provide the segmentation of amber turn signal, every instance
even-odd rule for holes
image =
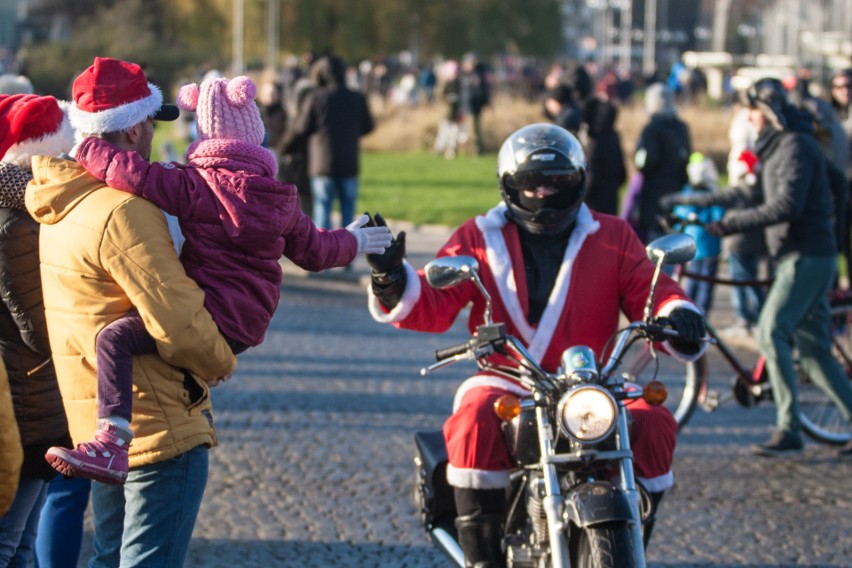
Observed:
[[[668,395],[667,389],[663,383],[657,380],[652,380],[643,387],[643,392],[642,397],[650,406],[658,406],[664,403]]]
[[[494,410],[496,415],[502,420],[508,422],[520,414],[520,400],[516,396],[508,394],[504,394],[497,399],[494,404]]]

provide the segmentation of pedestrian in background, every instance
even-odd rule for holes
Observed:
[[[465,141],[467,136],[464,121],[464,117],[461,111],[459,68],[458,62],[454,60],[448,60],[441,65],[440,99],[446,106],[446,110],[439,123],[434,146],[435,153],[449,159],[455,158],[458,152],[459,145]]]
[[[852,141],[852,68],[837,72],[832,76],[830,86],[830,99],[836,118],[840,123],[849,140]],[[847,277],[851,282],[850,274],[852,274],[852,199],[850,199],[846,214],[846,223],[843,230],[844,244],[843,250],[846,261]],[[846,174],[849,195],[852,196],[852,142],[849,146],[850,154],[847,161]]]
[[[294,82],[291,89],[291,96],[286,105],[287,119],[287,127],[277,145],[277,150],[281,158],[281,176],[282,180],[297,187],[301,208],[304,213],[312,216],[313,210],[313,201],[310,177],[308,173],[308,145],[306,137],[293,136],[295,122],[307,99],[316,86],[308,77],[301,77]]]
[[[38,522],[48,483],[57,474],[44,459],[44,454],[51,445],[70,443],[67,423],[50,352],[39,269],[39,226],[25,210],[24,195],[26,185],[32,178],[30,160],[33,155],[59,155],[70,150],[74,143],[74,132],[60,103],[54,97],[30,95],[0,95],[0,275],[0,351],[7,371],[24,454],[24,460],[17,493],[11,508],[0,520],[0,566],[27,566],[33,562]]]
[[[697,278],[687,277],[683,285],[685,292],[701,309],[705,317],[708,317],[712,306],[714,286],[713,280],[716,276],[721,246],[720,238],[710,234],[704,229],[703,224],[721,219],[725,210],[718,205],[705,205],[685,204],[674,206],[672,212],[675,218],[684,221],[683,227],[676,223],[675,227],[694,238],[696,242],[696,255],[685,266],[686,270]],[[666,199],[672,197],[686,201],[693,197],[705,197],[711,199],[719,194],[719,185],[718,173],[711,159],[698,152],[694,152],[687,167],[689,183],[677,194],[670,194],[661,198],[666,209]],[[689,223],[692,219],[699,223]]]
[[[581,113],[581,125],[577,136],[584,146],[588,162],[586,197],[586,204],[596,211],[611,215],[617,215],[619,190],[627,178],[627,174],[620,136],[615,128],[618,109],[605,93],[595,89],[593,78],[582,65],[575,62],[567,67],[562,81],[571,88],[575,94]]]
[[[826,159],[813,135],[814,127],[810,116],[790,104],[782,84],[778,79],[761,79],[751,86],[746,93],[750,121],[758,135],[754,150],[763,165],[760,174],[761,194],[754,207],[727,212],[721,221],[707,225],[707,231],[720,236],[760,227],[765,228],[768,247],[776,262],[775,277],[761,312],[758,325],[758,340],[761,352],[766,356],[766,366],[776,407],[776,428],[769,440],[751,448],[757,456],[795,455],[803,450],[797,383],[798,376],[792,350],[798,350],[798,363],[822,390],[826,391],[848,420],[852,421],[852,383],[832,354],[828,292],[835,282],[837,246],[833,225],[833,206]],[[852,457],[852,442],[840,449],[840,457]]]
[[[471,125],[470,130],[474,144],[473,150],[476,155],[483,153],[484,149],[481,115],[483,108],[490,103],[491,95],[491,89],[485,66],[479,59],[478,55],[474,52],[467,52],[462,59],[459,79],[460,85],[460,106],[462,114],[469,119]]]
[[[656,83],[648,87],[645,93],[645,110],[650,119],[641,132],[634,156],[634,163],[638,171],[642,176],[642,183],[637,199],[638,218],[636,224],[637,231],[645,243],[649,242],[664,233],[658,225],[658,218],[666,213],[660,206],[660,199],[665,195],[677,192],[688,182],[687,166],[691,152],[690,132],[687,126],[678,116],[675,108],[672,90],[664,84]]]
[[[360,138],[373,130],[374,123],[364,95],[348,88],[345,83],[346,68],[344,62],[337,56],[329,55],[321,58],[314,63],[311,69],[311,79],[317,87],[308,96],[296,119],[291,137],[295,140],[303,137],[307,141],[308,153],[308,171],[311,178],[314,223],[320,228],[332,229],[331,215],[335,198],[340,202],[341,226],[347,226],[353,221],[359,186]]]

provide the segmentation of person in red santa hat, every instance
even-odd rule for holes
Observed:
[[[98,179],[106,182],[110,187],[146,198],[179,220],[184,238],[180,257],[187,272],[205,292],[205,304],[235,355],[261,343],[279,302],[282,273],[279,260],[283,255],[310,272],[349,265],[360,252],[381,253],[392,240],[386,227],[362,227],[369,219],[368,215],[345,229],[319,231],[299,206],[297,187],[276,181],[278,163],[273,153],[261,146],[265,132],[259,108],[255,103],[256,86],[247,76],[230,79],[218,77],[181,87],[177,104],[183,109],[196,112],[199,138],[187,149],[188,164],[149,163],[144,155],[92,136],[76,147],[76,160]],[[99,333],[97,343],[99,420],[127,431],[131,418],[132,356],[157,352],[157,343],[147,331],[142,317],[137,314],[114,321]],[[120,484],[128,474],[126,460],[104,461],[99,455],[91,456],[89,441],[74,449],[50,447],[47,458],[60,472]],[[78,112],[72,115],[80,122],[98,121]]]
[[[464,223],[438,252],[438,256],[469,255],[479,262],[481,282],[492,296],[494,321],[505,322],[507,333],[519,338],[546,371],[556,372],[562,351],[571,345],[586,344],[602,359],[607,341],[616,331],[621,310],[632,320],[641,319],[654,269],[637,235],[622,219],[592,211],[583,203],[587,167],[582,146],[571,133],[553,124],[533,124],[516,131],[505,140],[498,155],[498,175],[503,201],[488,212]],[[443,427],[449,458],[447,480],[454,489],[459,539],[469,567],[502,566],[500,524],[506,512],[505,493],[514,464],[503,439],[499,420],[491,408],[502,394],[528,395],[526,387],[505,377],[479,374],[467,379],[455,394],[454,411]],[[486,302],[472,283],[440,291],[427,285],[423,271],[416,272],[405,260],[405,234],[401,231],[383,255],[367,255],[372,268],[372,293],[368,304],[374,319],[400,328],[443,333],[470,302],[468,326],[472,332],[482,320]],[[658,500],[674,481],[671,468],[677,425],[666,408],[633,405],[634,432],[642,431],[642,439],[634,442],[637,477]],[[670,278],[661,274],[653,313],[668,317],[684,339],[668,344],[673,355],[692,361],[703,353],[704,322],[699,310]]]
[[[40,225],[40,268],[47,326],[52,356],[73,443],[88,443],[87,452],[106,463],[124,461],[130,465],[125,486],[92,483],[92,508],[94,519],[94,556],[89,566],[180,566],[184,561],[206,484],[210,449],[217,444],[207,381],[232,373],[236,359],[204,305],[204,294],[179,263],[162,210],[149,201],[108,187],[71,159],[40,156],[32,158],[33,179],[25,191],[26,210]],[[74,80],[69,118],[79,136],[102,138],[149,157],[155,120],[175,120],[178,108],[163,104],[160,89],[149,83],[138,64],[109,58],[98,58]],[[121,424],[99,421],[96,340],[100,331],[135,308],[158,343],[159,353],[133,359],[132,421],[126,429]]]
[[[24,197],[26,185],[32,179],[31,160],[32,155],[58,156],[70,150],[74,142],[74,134],[64,110],[65,104],[50,96],[20,95],[0,95],[0,271],[4,275],[0,280],[0,354],[8,374],[24,455],[23,466],[15,499],[7,513],[0,517],[0,566],[32,564],[39,515],[49,481],[58,476],[44,459],[44,452],[52,445],[70,442],[64,410],[53,366],[45,321],[39,265],[39,226],[25,210]]]

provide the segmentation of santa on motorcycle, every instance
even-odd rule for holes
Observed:
[[[562,352],[571,345],[591,346],[600,361],[623,313],[631,320],[641,319],[655,268],[633,230],[621,219],[593,211],[584,204],[587,166],[582,146],[570,132],[551,124],[532,124],[512,133],[500,148],[497,171],[503,201],[483,215],[467,221],[455,231],[436,256],[471,256],[478,261],[480,279],[492,298],[493,321],[505,322],[507,333],[519,338],[547,371],[554,372],[559,365]],[[500,420],[493,411],[495,401],[505,393],[529,394],[524,386],[505,377],[478,373],[461,384],[455,397],[453,412],[442,428],[448,452],[447,481],[453,487],[458,515],[455,523],[467,566],[481,567],[503,566],[500,524],[506,509],[505,491],[514,464],[501,433]],[[446,332],[462,309],[470,303],[469,326],[472,332],[483,319],[485,302],[473,285],[436,290],[425,283],[423,271],[416,272],[405,260],[405,232],[400,232],[383,255],[367,255],[372,269],[371,312],[375,320],[406,329],[433,332]],[[677,425],[665,406],[650,406],[639,398],[630,405],[633,423],[631,438],[637,477],[656,503],[674,482],[671,469]],[[673,280],[662,274],[658,282],[653,309],[656,317],[666,317],[681,337],[664,344],[671,355],[684,360],[696,360],[703,351],[704,322],[699,311]],[[387,224],[377,214],[375,223]]]

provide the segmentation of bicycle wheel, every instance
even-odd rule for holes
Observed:
[[[799,369],[799,386],[800,416],[804,433],[817,441],[830,444],[843,444],[852,439],[852,432],[849,422],[834,402],[809,378],[805,372]],[[833,354],[847,375],[852,381],[852,305],[842,300],[832,300],[832,317]]]
[[[654,355],[647,343],[638,343],[633,346],[625,356],[621,368],[621,374],[629,381],[642,386],[655,379],[664,383],[668,390],[668,397],[665,403],[676,419],[679,429],[683,428],[690,418],[695,409],[699,396],[706,387],[706,361],[703,357],[694,362],[684,363],[660,351]]]

